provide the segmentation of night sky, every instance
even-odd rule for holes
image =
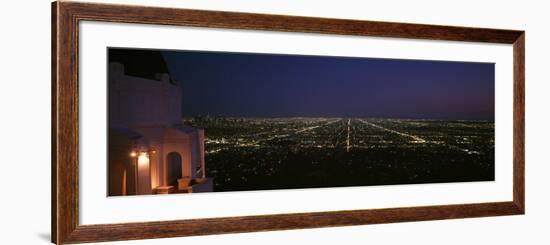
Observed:
[[[455,62],[362,58],[318,56],[259,54],[241,53],[182,51],[164,51],[164,56],[173,79],[181,83],[183,94],[183,113],[185,117],[201,115],[240,117],[363,117],[396,118],[482,120],[494,120],[494,63]]]

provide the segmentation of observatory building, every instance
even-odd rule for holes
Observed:
[[[108,83],[108,120],[109,124],[108,141],[108,187],[109,196],[155,194],[203,192],[211,192],[213,188],[212,180],[205,176],[204,147],[204,130],[181,124],[182,115],[181,106],[182,95],[180,85],[171,78],[165,61],[161,53],[157,51],[138,50],[126,51],[118,49],[109,49]]]

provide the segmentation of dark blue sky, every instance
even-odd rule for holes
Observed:
[[[494,63],[453,62],[340,57],[213,52],[181,51],[163,51],[172,77],[181,84],[183,92],[183,116],[209,115],[251,117],[319,117],[374,117],[397,118],[452,119],[473,119],[494,120]]]

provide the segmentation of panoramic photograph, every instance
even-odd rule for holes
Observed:
[[[495,65],[490,63],[274,54],[200,51],[108,48],[108,196],[139,195],[341,187],[494,181],[495,171],[494,129],[495,107]]]

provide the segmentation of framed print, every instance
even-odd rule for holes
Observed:
[[[245,232],[523,214],[525,210],[524,187],[524,65],[525,35],[524,31],[242,13],[59,1],[52,4],[52,241],[61,244]]]

